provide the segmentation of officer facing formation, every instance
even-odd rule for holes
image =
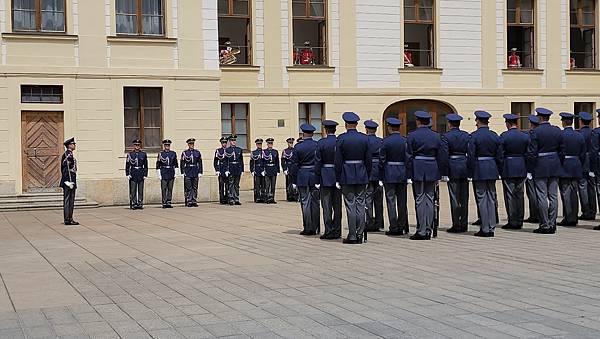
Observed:
[[[266,202],[266,182],[265,175],[266,175],[263,156],[263,148],[262,150],[263,139],[255,139],[256,149],[251,152],[250,157],[250,172],[253,178],[254,203],[261,203]]]
[[[560,113],[563,129],[563,146],[560,151],[560,157],[562,160],[562,173],[559,182],[559,186],[563,208],[563,215],[564,219],[557,224],[560,226],[568,226],[572,227],[578,225],[578,213],[579,209],[578,192],[578,184],[582,176],[586,153],[585,140],[582,134],[573,129],[574,114],[564,112]]]
[[[215,150],[213,165],[215,172],[218,178],[219,192],[219,200],[220,204],[224,205],[228,203],[228,197],[229,193],[228,186],[228,159],[226,155],[227,144],[228,142],[226,137],[221,137],[220,139],[221,147]]]
[[[141,150],[141,141],[137,139],[132,141],[133,148],[131,152],[129,152],[126,159],[125,170],[129,183],[129,187],[130,209],[134,210],[139,209],[143,209],[144,191],[144,181],[148,175],[148,160],[146,152]]]
[[[335,154],[337,139],[335,134],[338,123],[330,120],[325,120],[321,123],[325,127],[326,137],[318,141],[315,153],[315,173],[317,183],[315,187],[320,190],[321,205],[323,210],[323,218],[325,229],[324,233],[320,239],[338,239],[341,237],[342,203],[342,196],[341,192],[336,186],[335,161]]]
[[[274,139],[271,138],[266,139],[267,145],[267,149],[263,151],[263,160],[265,176],[265,198],[264,202],[268,204],[276,204],[275,198],[276,182],[278,176],[280,172],[279,161],[279,155],[278,151],[273,148]]]
[[[184,189],[185,205],[188,207],[198,207],[197,201],[199,177],[202,177],[203,173],[202,157],[200,151],[195,149],[195,138],[191,138],[186,141],[188,149],[182,152],[180,163],[181,173],[184,178]]]
[[[61,158],[61,177],[60,186],[63,190],[63,203],[64,225],[79,225],[79,223],[73,220],[74,207],[77,185],[77,161],[74,156],[74,152],[76,148],[75,138],[69,138],[64,143],[65,151]]]
[[[240,180],[244,170],[244,162],[242,149],[237,146],[237,135],[233,135],[228,138],[229,146],[225,151],[225,157],[227,160],[227,170],[225,174],[228,179],[228,201],[229,205],[241,205],[239,193],[240,187]]]
[[[383,185],[380,185],[382,182],[379,169],[379,154],[384,140],[376,135],[378,124],[372,120],[367,120],[364,123],[369,143],[369,152],[371,153],[372,163],[372,167],[366,194],[366,230],[369,232],[376,232],[384,230],[383,211]]]
[[[281,168],[285,176],[286,198],[287,202],[298,201],[298,197],[297,190],[293,188],[293,184],[292,182],[290,173],[291,161],[294,151],[294,138],[286,138],[287,148],[282,151],[281,158]]]
[[[161,180],[162,206],[164,208],[172,208],[172,195],[175,178],[179,173],[177,154],[169,149],[172,143],[169,139],[162,140],[163,147],[163,151],[159,152],[157,159],[156,166],[157,177]]]
[[[317,142],[312,139],[315,130],[314,126],[304,123],[300,127],[303,133],[303,141],[295,146],[292,158],[291,175],[294,189],[298,188],[303,220],[303,229],[299,235],[315,235],[320,233],[320,222],[319,193],[318,188],[314,185],[318,184],[315,173],[315,153],[317,146]]]
[[[594,220],[597,212],[596,189],[596,179],[591,164],[591,154],[592,148],[591,144],[592,140],[592,130],[590,127],[593,118],[591,114],[587,112],[579,112],[578,115],[582,125],[579,130],[585,141],[585,157],[582,170],[582,176],[578,184],[578,190],[582,213],[579,219],[584,220]]]

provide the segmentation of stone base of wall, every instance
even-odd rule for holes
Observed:
[[[16,185],[15,181],[0,181],[0,195],[14,195],[17,193],[16,190]]]

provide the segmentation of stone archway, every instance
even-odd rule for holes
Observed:
[[[449,105],[443,102],[435,100],[415,99],[410,99],[397,102],[389,106],[385,111],[383,115],[383,123],[389,117],[394,117],[398,118],[402,121],[401,132],[404,135],[416,128],[414,112],[421,110],[430,112],[432,116],[432,129],[440,133],[446,132],[447,124],[445,117],[449,114],[457,111]],[[387,135],[387,130],[385,130],[385,134]]]

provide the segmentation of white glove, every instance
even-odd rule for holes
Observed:
[[[243,172],[241,173],[240,174],[240,178],[243,177],[244,172]]]
[[[412,185],[413,183],[412,179],[407,179],[407,184],[408,184]]]
[[[296,184],[292,184],[292,188],[295,189],[297,189],[297,185]]]
[[[266,176],[266,171],[264,171],[260,174],[263,176]]]
[[[320,189],[321,185],[319,184],[315,184],[315,188],[318,189]]]
[[[444,182],[449,182],[450,180],[448,176],[442,176],[441,180]]]
[[[68,189],[73,189],[74,187],[74,183],[69,181],[65,181],[65,185],[66,185],[70,188]]]
[[[335,185],[337,189],[341,189],[341,186],[339,182],[335,182],[337,183]]]
[[[473,180],[473,178],[468,178],[468,182],[472,182]]]
[[[380,187],[383,187],[384,185],[384,183],[380,180],[378,183]]]
[[[595,173],[591,171],[590,170],[589,175],[590,177],[594,178],[595,177]]]
[[[183,174],[182,172],[181,177],[185,177],[186,176],[184,172]]]
[[[146,177],[144,177],[144,180],[148,178]]]
[[[250,172],[252,176],[255,176],[255,173],[254,172]]]
[[[284,173],[286,176],[287,176],[289,172],[287,171],[289,170],[285,170]]]
[[[228,171],[227,172],[226,170],[225,175],[227,178],[230,174],[230,172]]]
[[[132,176],[130,175],[128,175],[127,178],[129,180],[131,180]]]
[[[160,169],[157,169],[156,172],[158,178],[161,179],[162,179],[161,174],[161,173]]]
[[[199,173],[198,176],[201,177],[204,175],[201,173]]]
[[[214,173],[217,175],[215,176],[220,176],[220,172],[218,171]]]
[[[526,178],[527,176],[527,180],[532,180],[533,178],[533,177],[531,173],[527,173]]]

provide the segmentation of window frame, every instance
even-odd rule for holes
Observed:
[[[238,63],[231,65],[218,64],[220,67],[235,66],[235,65],[250,66],[254,65],[253,58],[253,31],[252,0],[248,0],[248,15],[235,14],[233,10],[234,6],[234,0],[226,0],[228,3],[228,14],[219,13],[217,7],[218,20],[221,20],[221,18],[226,18],[243,19],[247,20],[246,30],[247,36],[246,46],[247,62],[245,63]],[[220,32],[218,32],[218,39],[221,39]],[[219,46],[219,54],[221,51],[221,46]]]
[[[505,61],[505,69],[516,70],[529,70],[536,69],[537,65],[537,29],[536,25],[537,21],[537,0],[532,0],[532,10],[531,8],[532,16],[532,23],[522,23],[521,20],[521,0],[513,0],[518,3],[515,7],[515,18],[516,22],[512,23],[508,21],[508,11],[509,13],[508,0],[506,3],[506,29],[508,34],[509,27],[513,27],[532,28],[532,46],[530,51],[531,55],[532,65],[529,67],[512,68],[508,68],[508,58],[510,50],[508,38],[507,36],[506,46],[507,50]],[[520,51],[521,53],[524,51]]]
[[[581,126],[580,119],[577,115],[582,111],[587,111],[580,108],[577,108],[582,105],[589,104],[591,105],[591,109],[588,113],[592,114],[592,120],[590,124],[590,128],[594,128],[596,124],[596,119],[594,118],[596,106],[596,103],[592,101],[577,101],[573,103],[573,108],[574,108],[573,112],[575,115],[573,127],[578,130]]]
[[[523,131],[527,131],[530,129],[529,116],[533,114],[534,102],[526,101],[511,101],[510,103],[511,107],[510,112],[513,114],[518,115],[519,118],[517,122],[517,126],[519,130]],[[525,115],[524,116],[522,112],[517,113],[513,105],[521,105],[525,104],[529,105],[529,113]],[[526,121],[528,125],[524,126],[523,122]]]
[[[126,89],[137,89],[139,97],[138,116],[138,139],[142,142],[141,147],[146,150],[151,151],[155,151],[157,152],[161,150],[162,145],[152,146],[150,147],[146,146],[145,142],[144,107],[144,89],[160,89],[160,124],[159,143],[163,140],[164,114],[164,87],[136,86],[123,86],[123,117],[125,121],[125,113],[127,109],[131,109],[134,108],[125,106],[125,93]],[[125,140],[126,152],[131,140]],[[135,129],[126,127],[124,122],[124,139],[126,135],[125,131],[128,129]]]
[[[158,0],[161,1],[162,14],[160,15],[162,18],[161,22],[162,34],[147,34],[143,33],[143,25],[142,4],[142,0],[136,0],[136,11],[135,15],[137,24],[137,33],[121,33],[117,31],[117,24],[116,19],[119,14],[117,7],[117,2],[120,0],[115,0],[115,32],[116,36],[123,37],[135,37],[158,38],[163,38],[167,37],[166,27],[167,10],[165,0]],[[128,14],[122,13],[128,15]]]
[[[321,112],[320,116],[321,126],[320,134],[322,138],[326,137],[326,132],[325,128],[322,123],[326,117],[326,112],[325,110],[326,106],[325,102],[298,102],[298,112],[297,116],[299,125],[301,125],[300,121],[301,121],[300,113],[301,111],[301,106],[306,106],[305,110],[306,114],[305,121],[310,124],[311,118],[311,105],[321,105]],[[303,136],[302,132],[299,132],[299,136]]]
[[[54,105],[59,104],[64,104],[64,89],[63,85],[45,85],[25,84],[21,84],[20,87],[20,102],[26,104],[50,104]],[[31,101],[23,100],[23,92],[24,88],[30,88],[28,87],[51,88],[60,88],[60,101]],[[43,93],[41,93],[41,97],[43,97]]]
[[[251,144],[250,143],[250,104],[241,102],[226,102],[221,104],[221,116],[220,120],[222,125],[223,120],[222,116],[223,112],[223,105],[229,105],[231,109],[230,110],[231,115],[229,120],[231,123],[231,131],[230,135],[234,135],[238,136],[236,129],[236,118],[235,105],[245,105],[246,109],[246,113],[245,117],[246,123],[246,148],[242,151],[250,151]],[[221,136],[224,136],[222,129],[221,131]]]
[[[60,31],[54,31],[42,30],[42,17],[41,0],[35,0],[35,12],[36,30],[23,30],[15,29],[15,23],[14,16],[15,10],[14,8],[15,0],[11,0],[11,24],[12,32],[16,33],[27,34],[27,33],[32,34],[62,35],[67,34],[67,27],[68,22],[67,13],[67,1],[63,0],[63,6],[64,10],[63,14],[64,18],[64,30]]]
[[[436,12],[437,14],[436,7],[437,0],[432,0],[432,7],[431,20],[422,20],[420,17],[420,11],[422,7],[427,8],[430,7],[422,6],[421,5],[422,0],[414,0],[414,19],[406,19],[406,8],[408,7],[403,6],[403,26],[404,33],[403,40],[406,45],[406,25],[418,25],[431,26],[431,32],[428,38],[431,45],[429,60],[429,65],[423,66],[414,66],[410,68],[435,68],[436,66]],[[403,57],[406,50],[415,51],[412,49],[403,47],[402,48]]]
[[[329,16],[328,12],[329,6],[328,0],[322,0],[323,6],[323,16],[316,16],[310,15],[310,10],[311,0],[291,0],[290,3],[292,15],[291,16],[292,52],[292,56],[295,48],[293,38],[295,29],[294,24],[296,20],[323,22],[324,24],[324,31],[322,32],[323,44],[316,47],[322,49],[322,62],[314,65],[300,65],[295,63],[293,56],[291,65],[295,67],[325,67],[329,66],[329,35]],[[307,15],[301,16],[295,15],[293,9],[294,3],[298,3],[303,1],[305,4],[305,14]]]
[[[584,13],[583,8],[584,0],[573,0],[569,0],[569,37],[570,35],[570,31],[575,28],[580,30],[589,29],[593,29],[594,35],[592,41],[592,54],[593,58],[592,63],[592,67],[577,67],[576,69],[586,70],[595,69],[597,68],[597,49],[596,51],[597,43],[597,18],[596,18],[598,2],[594,0],[594,5],[592,14],[594,18],[594,23],[590,25],[584,25]],[[571,20],[571,9],[570,2],[573,1],[577,1],[577,23],[574,24]],[[569,39],[569,60],[573,54],[571,46],[571,42]],[[569,69],[572,70],[571,66],[569,61]]]

